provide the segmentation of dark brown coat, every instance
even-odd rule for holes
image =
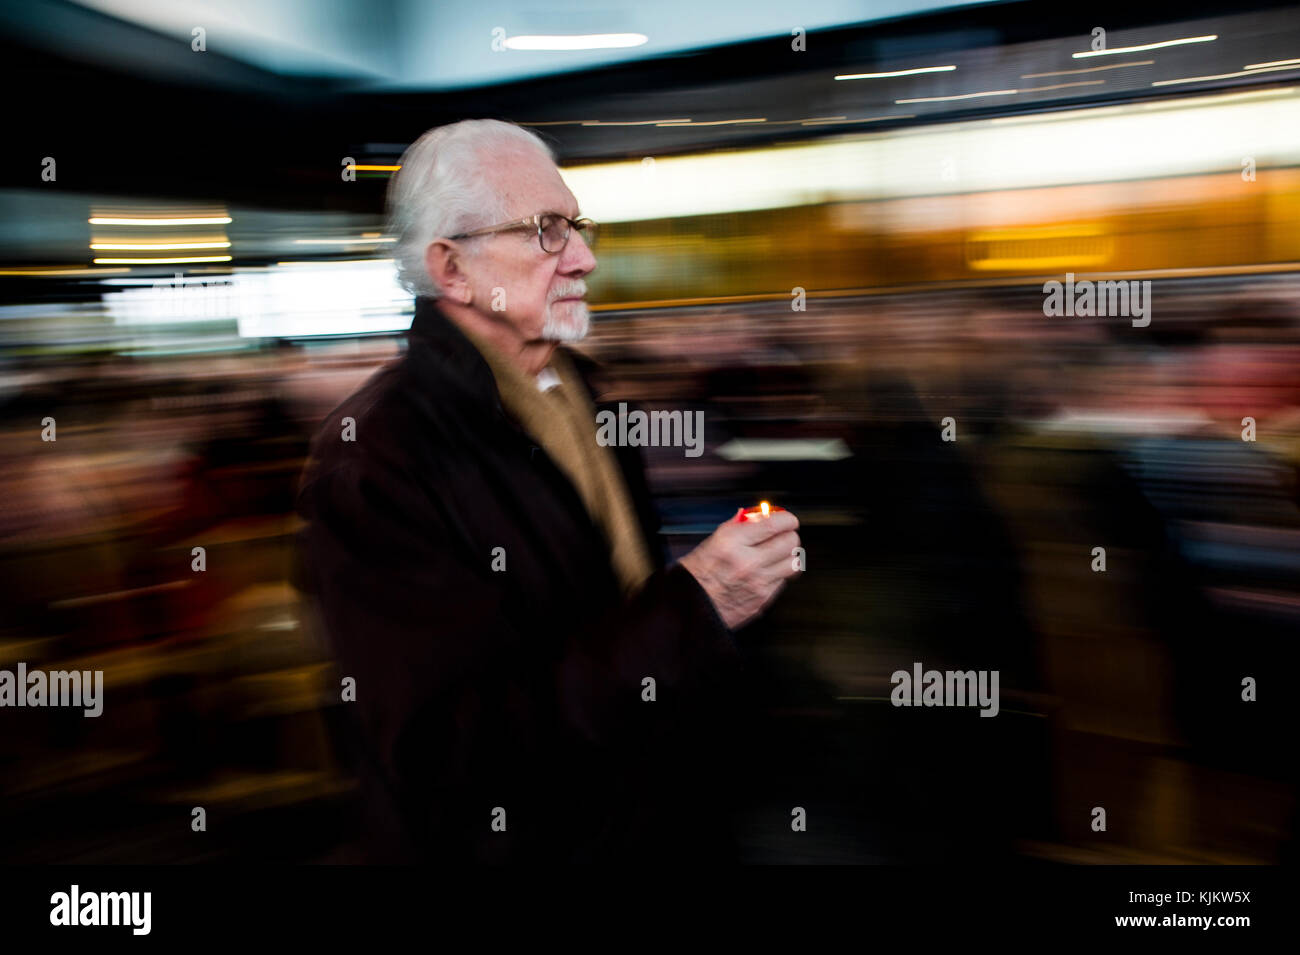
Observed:
[[[666,569],[637,449],[617,449],[657,570],[635,600],[623,600],[610,565],[608,545],[571,484],[539,446],[503,413],[491,371],[477,351],[431,300],[420,298],[404,356],[377,374],[322,423],[301,486],[298,509],[307,524],[301,538],[299,581],[311,596],[342,675],[356,679],[356,702],[342,705],[357,727],[368,820],[364,859],[379,861],[600,861],[686,855],[712,857],[730,844],[708,779],[715,721],[740,664],[732,636],[693,577],[677,564]],[[657,681],[657,701],[642,701],[643,678]],[[504,833],[490,827],[496,806],[507,812]],[[344,417],[355,419],[355,441],[342,441]],[[589,383],[593,363],[569,352]],[[504,548],[505,571],[493,571],[494,548]]]

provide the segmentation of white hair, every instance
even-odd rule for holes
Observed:
[[[539,150],[554,163],[556,157],[550,146],[534,132],[512,123],[489,119],[467,120],[431,129],[409,146],[400,160],[401,167],[390,182],[387,194],[388,234],[396,238],[395,253],[398,280],[402,287],[416,296],[440,297],[442,291],[425,267],[425,250],[434,239],[496,224],[508,216],[504,199],[486,171],[493,161],[492,152],[501,147],[522,145]]]

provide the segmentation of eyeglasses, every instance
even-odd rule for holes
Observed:
[[[545,253],[554,254],[564,250],[573,229],[578,229],[590,249],[595,245],[598,227],[597,223],[588,218],[571,219],[558,213],[542,213],[527,218],[450,236],[454,240],[499,232],[523,229],[536,230],[540,246]]]

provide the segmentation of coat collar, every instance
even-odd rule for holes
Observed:
[[[428,385],[467,392],[482,402],[499,402],[495,381],[488,364],[474,345],[442,310],[436,299],[418,295],[415,300],[415,314],[407,335],[411,355],[416,361],[421,378],[429,377]]]
[[[532,443],[533,439],[504,411],[494,376],[487,362],[472,343],[440,308],[436,299],[420,296],[415,299],[415,315],[407,335],[409,368],[414,376],[413,382],[423,401],[436,406],[443,397],[459,402],[462,412],[472,415],[487,413],[485,420],[494,419]],[[617,446],[612,449],[632,493],[639,520],[657,566],[663,566],[667,553],[662,543],[655,545],[659,522],[645,484],[638,449],[628,446]],[[603,410],[607,407],[595,384],[599,377],[600,365],[578,351],[560,345],[582,379],[595,407]],[[569,485],[572,494],[578,493]]]
[[[412,352],[418,352],[432,360],[434,367],[429,371],[436,375],[440,383],[467,391],[484,402],[492,401],[500,408],[499,393],[490,367],[477,348],[440,307],[436,298],[418,295],[415,300],[415,314],[407,336]],[[571,349],[560,346],[577,370],[593,399],[597,398],[591,377],[598,367],[594,361]]]

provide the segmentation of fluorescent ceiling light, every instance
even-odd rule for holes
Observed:
[[[232,260],[232,256],[226,255],[222,256],[185,257],[167,258],[93,258],[93,265],[145,265],[168,264],[184,264],[214,262],[227,262]]]
[[[159,226],[227,224],[233,220],[229,217],[222,216],[218,217],[160,218],[135,217],[130,218],[114,217],[93,217],[88,220],[89,224],[96,225],[106,225]]]
[[[624,48],[640,46],[648,42],[648,36],[638,33],[619,33],[613,34],[563,35],[524,35],[508,37],[503,42],[507,49],[522,51],[563,51]]]
[[[91,242],[90,250],[119,251],[168,251],[221,248],[227,248],[231,247],[231,242],[222,240],[216,241],[171,243],[131,243]]]

